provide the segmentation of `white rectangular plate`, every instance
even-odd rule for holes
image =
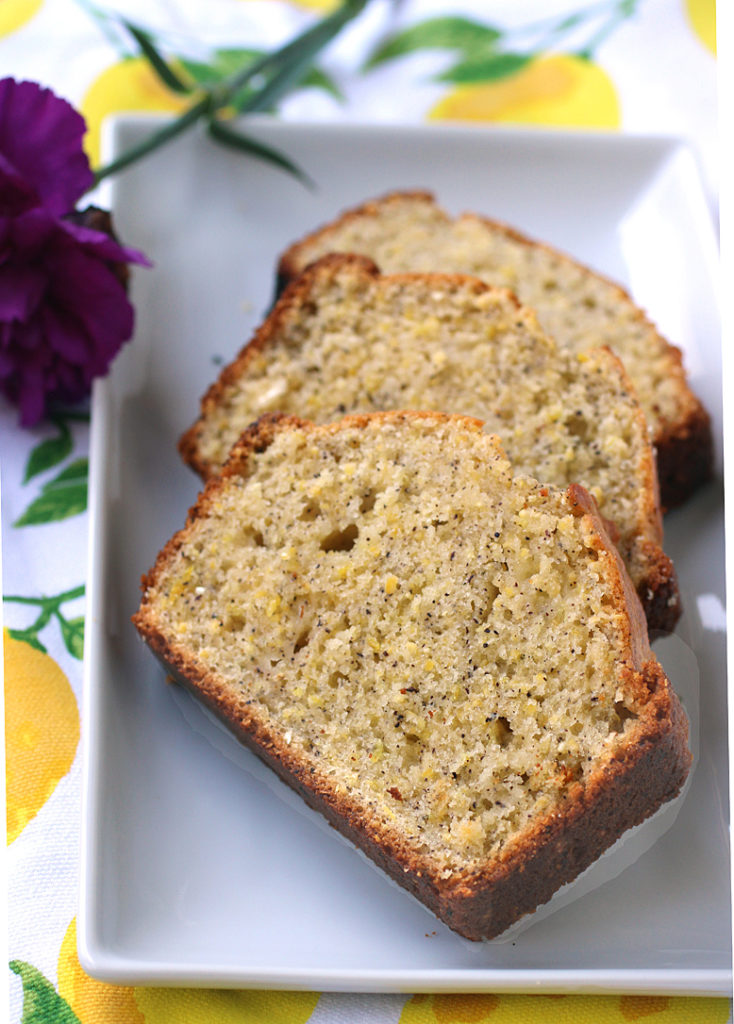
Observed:
[[[135,270],[132,295],[139,315],[136,334],[94,396],[92,429],[91,536],[84,711],[85,770],[80,945],[82,964],[94,976],[125,983],[393,991],[446,990],[619,991],[725,993],[731,985],[727,776],[723,491],[720,477],[666,521],[667,548],[677,564],[686,611],[677,636],[659,649],[673,681],[700,682],[700,753],[688,796],[671,830],[621,875],[502,943],[472,944],[454,935],[343,842],[247,752],[215,728],[193,701],[184,703],[129,624],[139,596],[139,577],[184,519],[198,484],[176,455],[176,439],[196,416],[200,395],[261,320],[272,298],[277,255],[294,239],[363,199],[397,188],[431,188],[451,213],[469,209],[502,219],[624,282],[671,339],[683,348],[693,385],[712,413],[717,440],[721,437],[721,356],[713,277],[717,257],[710,219],[690,152],[673,139],[462,128],[293,125],[260,121],[250,130],[294,159],[316,182],[313,192],[274,168],[190,134],[118,178],[112,199],[118,233],[153,258],[153,270]],[[126,118],[116,124],[112,148],[118,153],[143,138],[151,121]]]

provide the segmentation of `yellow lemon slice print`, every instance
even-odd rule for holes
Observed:
[[[496,81],[460,86],[438,102],[429,113],[429,120],[479,121],[576,127],[617,128],[620,122],[619,102],[613,84],[606,73],[597,65],[581,57],[565,55],[555,55],[535,60],[517,72]]]
[[[319,993],[279,991],[141,988],[136,990],[137,1005],[142,1010],[146,1024],[179,1024],[184,1021],[188,1024],[242,1024],[247,1021],[267,1022],[271,1024],[304,1024],[312,1014],[319,999]]]
[[[327,13],[338,8],[340,5],[341,0],[289,0],[293,6]]]
[[[627,996],[609,995],[563,995],[471,994],[439,995],[415,995],[406,1003],[398,1024],[518,1024],[544,1024],[550,1020],[571,1024],[626,1024],[643,1020],[645,1024],[689,1024],[694,1019],[699,1024],[726,1024],[729,1018],[729,1000],[724,998],[690,999],[686,997],[663,997],[640,995]]]
[[[100,1022],[114,1022],[118,1024],[145,1024],[145,1018],[137,1007],[133,988],[107,984],[91,978],[82,969],[77,956],[77,938],[76,919],[72,919],[63,939],[58,960],[58,990],[79,1019],[82,1024],[96,1024]]]
[[[162,84],[143,57],[125,58],[104,70],[95,80],[87,91],[81,103],[81,112],[87,122],[87,133],[85,137],[85,149],[93,167],[99,166],[101,125],[105,117],[113,113],[142,112],[177,113],[187,105],[187,99],[170,91]]]
[[[4,633],[4,679],[6,734],[7,842],[12,843],[43,806],[72,765],[79,740],[79,717],[75,697],[66,676],[50,656]]]
[[[715,55],[717,51],[716,32],[716,0],[685,0],[685,8],[688,19],[695,33],[703,44]]]
[[[43,0],[0,0],[0,37],[7,35],[15,31],[33,18],[42,5]]]
[[[79,963],[77,952],[77,928],[75,918],[70,924],[62,942],[58,960],[58,991],[83,1024],[100,1024],[105,1021],[121,1024],[242,1024],[246,1021],[266,1021],[270,1024],[306,1024],[320,998],[318,993],[159,988],[136,988],[102,983],[88,976]]]

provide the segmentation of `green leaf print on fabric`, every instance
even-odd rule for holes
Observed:
[[[392,59],[425,49],[444,49],[455,50],[466,55],[479,51],[491,49],[502,33],[493,27],[461,16],[438,16],[416,24],[396,34],[386,43],[374,52],[365,65],[366,70]]]
[[[437,81],[461,84],[468,84],[493,81],[513,74],[520,70],[529,63],[531,58],[525,55],[510,53],[497,54],[470,58],[460,62],[436,77]]]
[[[14,523],[15,527],[46,524],[52,522],[60,521],[85,511],[87,506],[88,460],[85,456],[73,461],[51,480],[44,485],[38,497],[34,499],[25,511]]]
[[[591,59],[595,51],[620,24],[633,16],[642,0],[601,0],[560,16],[553,14],[532,22],[504,28],[462,16],[441,16],[429,18],[400,30],[379,45],[364,63],[362,70],[366,72],[384,63],[426,50],[441,51],[452,54],[456,62],[446,70],[431,77],[433,81],[462,85],[490,83],[515,75],[531,62],[545,54],[564,52],[570,55]]]
[[[14,523],[13,527],[34,526],[60,521],[83,512],[87,509],[88,463],[87,457],[78,457],[70,462],[41,487],[41,491]],[[31,451],[26,464],[22,484],[26,484],[41,474],[58,467],[73,454],[74,443],[70,424],[74,422],[89,423],[89,416],[87,412],[57,410],[50,418],[57,432],[54,436],[43,438]]]
[[[84,584],[53,596],[30,597],[18,595],[5,595],[4,600],[10,603],[32,606],[38,608],[39,612],[34,622],[24,629],[9,628],[8,632],[14,639],[22,641],[45,653],[47,649],[40,640],[38,635],[54,617],[59,624],[63,640],[69,654],[79,660],[83,659],[84,635],[84,616],[68,618],[62,612],[61,605],[84,596],[85,590]]]
[[[40,473],[47,471],[62,462],[72,453],[73,447],[71,432],[66,424],[62,421],[55,422],[59,432],[55,437],[44,439],[32,450],[27,463],[23,481],[24,484]]]
[[[265,55],[265,51],[251,48],[225,48],[216,51],[209,62],[194,61],[184,57],[180,58],[180,63],[196,83],[205,87],[222,81],[234,73],[248,61],[262,59]],[[315,65],[306,70],[297,87],[322,89],[340,102],[344,102],[344,97],[334,79]],[[232,104],[237,110],[251,95],[253,90],[245,88],[233,99]]]
[[[23,961],[14,960],[9,963],[10,969],[21,978],[23,989],[23,1009],[21,1024],[81,1024],[80,1020],[68,1004],[56,991],[51,984],[38,969]]]

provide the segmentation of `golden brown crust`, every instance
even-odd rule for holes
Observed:
[[[655,439],[662,508],[667,511],[681,505],[697,490],[710,480],[713,473],[714,455],[710,416],[697,399],[685,419],[675,424],[667,424]]]
[[[643,504],[640,521],[640,539],[635,558],[646,567],[644,573],[637,582],[637,593],[645,613],[649,631],[656,636],[670,634],[683,613],[676,571],[673,562],[663,549],[663,523],[658,471],[654,448],[650,445],[646,447],[641,457],[643,461],[638,466],[638,472],[644,483],[641,493]],[[623,379],[628,390],[634,394],[634,387],[620,359],[605,346],[602,350],[617,374]],[[613,541],[617,541],[615,525],[604,520],[604,527]],[[646,431],[644,413],[639,408],[638,419],[641,430]]]
[[[616,547],[610,537],[604,521],[593,498],[586,489],[578,484],[572,484],[567,491],[568,500],[575,515],[586,516],[591,540],[591,546],[598,552],[599,556],[611,560],[614,576],[613,590],[618,603],[624,608],[629,624],[628,643],[632,656],[632,665],[638,672],[652,656],[649,644],[646,616],[642,604]]]
[[[492,938],[551,897],[560,886],[574,879],[628,828],[644,820],[680,790],[690,766],[685,715],[662,670],[649,650],[643,612],[618,554],[608,537],[593,498],[581,487],[573,484],[566,493],[571,511],[582,518],[589,545],[595,549],[612,600],[626,623],[621,645],[622,681],[638,717],[634,726],[628,729],[624,742],[615,742],[587,781],[570,786],[564,801],[508,842],[496,858],[448,875],[397,829],[378,822],[356,797],[339,793],[313,756],[298,752],[281,733],[261,718],[244,693],[237,693],[203,669],[185,647],[168,642],[157,627],[154,613],[144,600],[133,622],[166,669],[210,708],[250,748],[315,809],[401,885],[414,894],[451,927],[469,939]],[[235,446],[221,477],[211,479],[189,515],[186,527],[164,547],[152,571],[143,578],[144,595],[192,527],[231,476],[247,477],[252,469],[252,458],[269,446],[278,432],[296,427],[315,434],[336,432],[345,427],[364,427],[376,419],[395,421],[408,418],[460,421],[467,429],[481,431],[482,422],[464,417],[422,412],[387,412],[346,417],[338,423],[318,426],[294,417],[267,415],[254,424]]]
[[[690,768],[685,716],[657,662],[649,661],[640,674],[640,684],[650,695],[643,722],[633,737],[594,774],[584,789],[578,787],[560,812],[550,815],[508,850],[501,864],[468,880],[463,890],[442,901],[441,910],[449,925],[471,940],[497,935],[515,921],[549,899],[558,886],[571,881],[613,844],[625,830],[639,823],[679,792]],[[512,876],[522,870],[522,886]]]
[[[377,216],[381,210],[393,203],[399,203],[407,199],[425,202],[448,220],[447,216],[435,206],[435,198],[431,192],[425,190],[392,191],[381,197],[369,200],[345,212],[327,225],[323,225],[293,244],[280,258],[277,266],[276,299],[280,296],[285,288],[300,275],[311,261],[304,258],[303,254],[316,242],[328,237],[353,221],[369,216]]]
[[[690,389],[684,368],[681,350],[662,337],[651,320],[639,308],[638,321],[655,336],[656,344],[665,349],[670,361],[670,372],[675,378],[681,405],[681,417],[675,422],[659,421],[653,439],[657,452],[657,470],[662,508],[667,511],[685,502],[691,494],[710,479],[713,471],[713,443],[710,418],[699,399]],[[580,262],[542,242],[537,241],[500,221],[471,214],[463,214],[523,245],[540,249],[588,273],[593,273]],[[614,289],[621,300],[635,304],[629,291],[607,276],[594,271],[593,275]]]
[[[585,788],[578,786],[561,807],[543,818],[512,843],[500,858],[474,871],[444,879],[434,865],[411,848],[406,838],[371,819],[368,811],[351,798],[338,793],[314,764],[296,757],[283,737],[270,731],[245,705],[234,706],[228,695],[185,660],[168,650],[164,639],[155,630],[147,633],[142,622],[137,625],[168,672],[207,706],[251,750],[328,822],[374,861],[392,879],[415,896],[451,928],[470,940],[491,939],[550,899],[560,886],[572,881],[612,845],[628,829],[642,822],[680,791],[690,767],[685,715],[656,661],[647,662],[640,676],[643,686],[653,693],[644,721],[634,740],[619,750],[592,777]]]
[[[679,506],[696,490],[710,479],[713,471],[713,445],[710,418],[699,399],[690,389],[682,362],[681,351],[663,338],[643,311],[639,309],[639,322],[655,334],[656,343],[664,347],[670,359],[670,372],[675,377],[681,405],[680,417],[674,422],[661,421],[657,424],[653,438],[658,454],[658,467],[662,508],[666,510]],[[426,190],[391,191],[344,212],[336,220],[312,232],[291,246],[280,258],[277,270],[277,294],[301,273],[309,260],[304,256],[315,243],[321,243],[351,223],[367,216],[376,217],[392,204],[412,200],[425,202],[439,218],[449,221],[449,217],[436,203],[434,194]],[[545,243],[536,240],[504,222],[472,213],[465,213],[460,216],[476,221],[518,243],[547,252],[557,259],[591,274],[615,289],[621,300],[633,302],[629,292],[610,278],[591,270],[580,262]]]

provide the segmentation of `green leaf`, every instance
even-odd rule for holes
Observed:
[[[250,62],[263,58],[265,52],[261,50],[236,48],[238,49],[222,49],[215,52],[210,63],[199,62],[183,59],[181,63],[194,80],[201,86],[207,86],[218,83],[231,76]],[[332,95],[336,100],[343,101],[343,95],[332,78],[320,69],[315,67],[307,70],[296,88],[320,88]],[[248,88],[234,97],[232,103],[237,109],[252,93],[252,89]]]
[[[70,463],[55,477],[44,485],[39,496],[30,504],[22,515],[13,525],[17,527],[32,525],[40,525],[62,520],[84,512],[87,506],[88,460],[85,456]]]
[[[14,960],[9,963],[10,969],[21,978],[24,998],[21,1024],[81,1024],[80,1020],[63,997],[58,994],[51,984],[38,969],[23,961]]]
[[[70,655],[80,660],[83,660],[84,644],[84,629],[85,621],[83,616],[68,620],[59,614],[58,617],[64,643]]]
[[[48,491],[61,486],[65,486],[82,482],[86,484],[88,477],[88,457],[80,457],[67,465],[57,476],[43,486],[43,490]]]
[[[473,84],[494,81],[514,74],[527,65],[534,58],[530,56],[519,54],[505,53],[479,58],[473,58],[460,62],[441,74],[436,76],[435,80],[457,84]]]
[[[179,116],[160,129],[152,133],[136,145],[132,147],[115,160],[95,170],[95,179],[92,188],[96,187],[100,181],[122,170],[136,162],[184,132],[209,112],[211,105],[211,96],[206,95],[194,103]]]
[[[79,514],[85,511],[87,506],[87,485],[72,485],[64,488],[57,488],[47,492],[42,492],[28,507],[22,515],[13,525],[17,527],[33,525],[41,525],[63,520]]]
[[[8,633],[13,639],[24,642],[43,653],[47,653],[47,649],[40,641],[35,633],[29,630],[20,630],[9,628]]]
[[[186,95],[192,91],[189,85],[180,78],[157,49],[149,34],[123,18],[122,23],[138,44],[141,51],[164,86],[177,93]]]
[[[209,123],[209,133],[215,140],[228,146],[267,160],[294,175],[305,184],[313,188],[313,182],[301,169],[284,155],[268,146],[239,132],[218,120],[212,119]]]
[[[456,16],[443,16],[429,19],[416,24],[393,36],[370,56],[364,66],[364,70],[368,70],[384,62],[419,50],[432,49],[445,49],[457,51],[467,55],[483,49],[491,49],[502,34],[498,29],[467,18]]]
[[[181,58],[181,64],[196,83],[202,86],[206,86],[217,83],[229,77],[250,63],[264,56],[265,51],[255,49],[233,48],[226,48],[215,51],[211,61],[207,63],[196,61],[186,58]]]
[[[344,102],[345,99],[344,95],[337,85],[333,78],[318,68],[312,68],[304,77],[301,81],[299,87],[304,88],[314,88],[321,89],[331,95],[339,102]]]
[[[24,484],[28,482],[35,476],[57,465],[70,455],[72,450],[72,438],[68,427],[62,423],[58,423],[60,432],[57,436],[43,440],[31,451],[25,470],[23,481]]]
[[[331,77],[319,69],[313,68],[307,72],[301,81],[293,84],[291,91],[296,91],[303,88],[319,88],[330,94],[339,102],[344,102],[344,95]],[[255,109],[272,111],[276,110],[276,102],[272,101],[266,109],[257,100],[257,89],[247,86],[232,98],[232,106],[239,112]]]

